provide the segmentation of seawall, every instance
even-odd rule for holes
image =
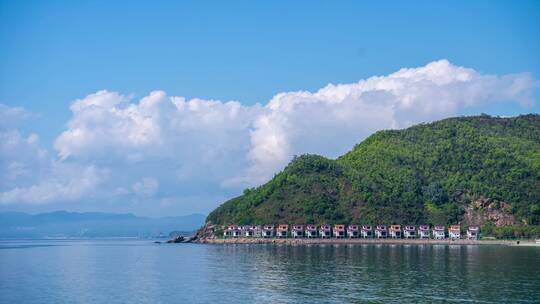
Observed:
[[[416,244],[439,245],[507,245],[528,246],[532,246],[536,245],[534,240],[519,240],[519,245],[517,240],[467,240],[463,239],[457,240],[451,240],[447,239],[443,240],[425,239],[368,239],[358,238],[348,239],[350,238],[341,239],[329,238],[331,239],[314,238],[312,239],[304,238],[227,238],[201,238],[196,241],[197,243],[210,244],[272,244],[293,245],[316,244]]]

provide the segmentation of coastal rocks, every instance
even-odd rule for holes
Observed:
[[[197,241],[197,236],[191,236],[187,237],[183,236],[177,236],[172,239],[167,241],[167,243],[190,243],[195,241],[196,239]]]
[[[195,235],[193,236],[192,236],[184,238],[183,244],[184,243],[191,243],[197,240],[198,239],[196,235]]]
[[[177,236],[172,239],[167,241],[167,243],[182,243],[184,241],[184,237],[182,236]]]
[[[198,230],[196,234],[196,238],[197,240],[214,239],[216,238],[216,231],[218,227],[210,222],[207,222],[202,228]]]
[[[520,223],[516,216],[510,214],[510,207],[509,203],[496,201],[485,197],[479,197],[468,205],[465,209],[465,213],[463,219],[464,225],[482,225],[488,222],[492,222],[497,226],[514,225]]]

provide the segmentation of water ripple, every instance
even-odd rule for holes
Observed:
[[[351,245],[318,245],[292,246],[268,244],[254,245],[154,245],[148,241],[109,241],[19,242],[0,242],[0,301],[6,303],[266,303],[414,303],[421,302],[536,303],[540,297],[540,249],[501,246],[441,245],[377,245],[373,244]]]

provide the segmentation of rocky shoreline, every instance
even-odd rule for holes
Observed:
[[[488,239],[479,240],[457,239],[401,239],[387,238],[383,239],[373,238],[289,238],[269,238],[255,237],[225,238],[217,237],[215,231],[215,225],[208,223],[193,236],[187,239],[188,243],[209,244],[266,244],[289,245],[323,245],[327,244],[331,245],[348,244],[390,244],[413,245],[500,245],[523,246],[540,246],[535,240],[510,240]],[[183,240],[182,243],[187,242]]]
[[[197,240],[197,236],[176,236],[166,242],[167,243],[191,243]],[[162,243],[160,242],[155,242],[158,243]]]
[[[447,239],[443,240],[425,239],[369,239],[357,238],[351,239],[347,238],[343,239],[337,239],[333,238],[327,239],[315,238],[313,239],[301,238],[229,238],[225,239],[221,238],[200,238],[195,241],[195,243],[206,244],[267,244],[290,245],[300,245],[339,244],[377,244],[428,245],[509,245],[528,246],[535,245],[535,241],[531,240],[467,240],[463,239],[459,240],[451,240]]]

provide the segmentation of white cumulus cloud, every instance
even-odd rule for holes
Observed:
[[[135,183],[132,187],[133,190],[135,194],[142,196],[151,196],[156,193],[159,187],[159,183],[155,178],[149,177],[145,177],[140,181]]]
[[[489,107],[493,104],[508,102],[522,108],[533,104],[531,94],[539,85],[530,74],[498,75],[483,74],[472,69],[454,65],[445,60],[439,60],[422,67],[402,69],[390,75],[373,77],[349,84],[330,84],[315,92],[299,91],[276,94],[268,103],[248,106],[236,101],[226,101],[195,99],[167,95],[164,91],[155,91],[137,101],[120,93],[103,90],[75,101],[71,106],[72,116],[63,132],[57,137],[54,146],[58,154],[49,167],[58,167],[62,165],[79,166],[81,184],[73,185],[59,179],[59,169],[44,170],[52,176],[44,176],[21,188],[13,182],[4,185],[0,201],[41,201],[51,201],[58,198],[49,198],[43,189],[50,189],[66,199],[77,199],[77,194],[91,192],[103,198],[113,199],[133,195],[137,199],[172,204],[182,201],[182,197],[190,197],[190,203],[196,202],[198,197],[232,196],[244,187],[263,183],[284,166],[295,154],[314,153],[335,157],[345,152],[370,134],[380,129],[399,128],[456,115],[472,107]],[[11,159],[1,164],[14,180],[29,170],[26,163]],[[18,142],[27,142],[27,150],[38,156],[39,149],[29,136],[25,138],[8,129],[4,136],[16,137]],[[205,202],[209,210],[220,202]],[[3,150],[9,145],[2,143]]]
[[[481,74],[472,69],[456,66],[445,60],[439,60],[418,68],[402,69],[390,75],[373,77],[350,84],[329,85],[314,93],[302,91],[277,94],[266,106],[264,112],[254,119],[254,126],[250,135],[251,146],[248,155],[250,165],[245,174],[227,181],[233,183],[261,183],[282,167],[293,155],[309,152],[334,157],[345,152],[368,135],[380,129],[401,128],[417,123],[430,121],[456,115],[468,107],[486,105],[501,102],[516,102],[522,105],[532,104],[531,96],[532,90],[538,87],[538,82],[533,79],[529,73],[499,76]]]
[[[47,169],[47,175],[32,185],[20,187],[16,187],[0,193],[0,204],[9,204],[21,202],[32,204],[39,204],[79,200],[90,193],[100,183],[100,178],[98,170],[94,167],[86,167],[70,164],[54,163]]]

